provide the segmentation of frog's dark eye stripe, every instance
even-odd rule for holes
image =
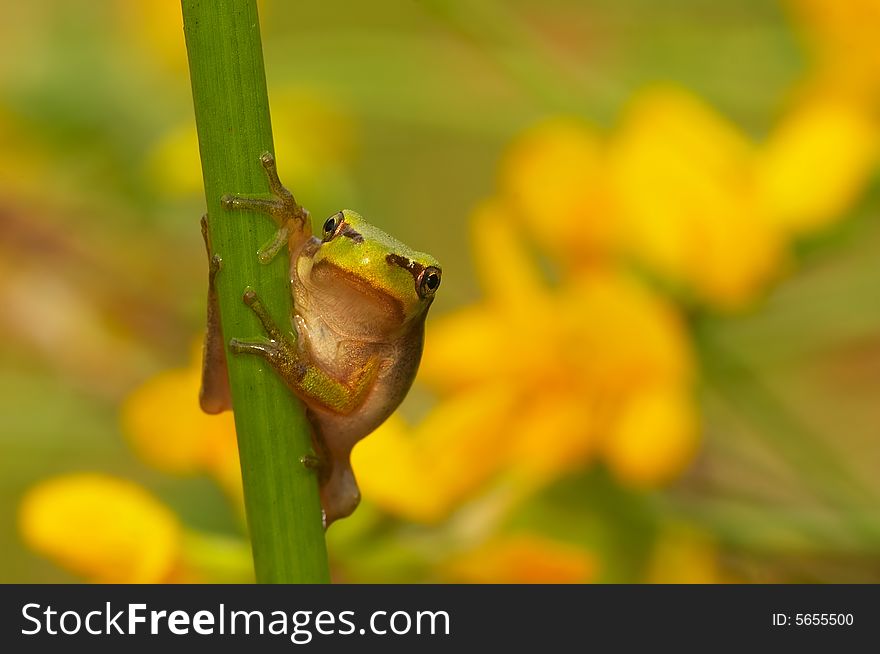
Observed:
[[[343,236],[352,240],[357,243],[363,243],[364,239],[361,233],[356,230],[350,225],[346,223],[341,226],[339,230],[339,234]]]

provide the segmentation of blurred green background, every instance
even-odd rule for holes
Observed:
[[[155,580],[248,580],[247,553],[237,501],[207,473],[172,474],[144,459],[126,438],[119,407],[146,382],[165,371],[186,367],[203,324],[206,272],[198,221],[204,206],[178,2],[64,0],[32,4],[3,0],[0,28],[0,349],[0,582],[123,580],[40,536],[23,538],[22,498],[34,486],[60,475],[88,470],[134,481],[174,515],[186,549]],[[364,507],[328,532],[335,578],[353,581],[880,581],[880,402],[880,268],[880,206],[873,162],[828,226],[792,237],[782,272],[734,308],[714,306],[626,258],[625,266],[678,314],[695,361],[692,386],[700,443],[671,478],[645,485],[627,483],[592,457],[493,505],[513,482],[473,484],[441,515],[423,521],[364,490]],[[800,5],[816,8],[823,2],[597,0],[484,2],[403,0],[295,2],[260,2],[265,59],[281,177],[317,219],[349,206],[403,241],[441,260],[445,278],[429,319],[443,320],[488,295],[478,275],[482,250],[472,243],[472,215],[483,200],[496,196],[504,154],[532,126],[557,115],[587,120],[599,134],[614,134],[633,97],[660,81],[685,89],[752,141],[762,143],[801,97],[835,95],[820,78],[832,69],[833,38],[815,41]],[[445,395],[426,380],[407,402],[403,412],[414,422]],[[854,82],[838,93],[875,121],[874,96]],[[502,335],[528,354],[545,334],[526,330]],[[534,255],[540,266],[553,268],[553,249]],[[814,161],[817,178],[836,161]],[[164,419],[173,423],[179,404],[170,402]],[[860,0],[856,13],[877,4]]]

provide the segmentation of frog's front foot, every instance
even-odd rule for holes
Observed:
[[[261,263],[269,263],[280,250],[289,240],[292,234],[303,232],[308,223],[308,211],[298,204],[293,195],[281,182],[278,176],[274,156],[268,151],[259,157],[266,174],[273,199],[255,198],[225,193],[221,198],[221,205],[227,210],[243,210],[264,213],[272,217],[278,226],[278,230],[270,241],[260,248],[257,255]]]

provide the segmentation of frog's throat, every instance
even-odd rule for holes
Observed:
[[[331,277],[349,286],[366,299],[382,307],[383,312],[397,324],[402,324],[406,319],[406,312],[403,302],[399,299],[372,285],[366,280],[344,269],[325,259],[312,264],[309,276],[314,283],[326,284]]]

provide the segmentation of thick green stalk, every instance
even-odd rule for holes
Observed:
[[[268,185],[258,157],[273,147],[256,0],[181,0],[212,246],[223,262],[217,280],[224,337],[252,338],[262,335],[260,324],[241,299],[246,286],[253,287],[280,324],[291,312],[287,256],[278,256],[269,266],[258,263],[256,250],[270,238],[275,227],[267,216],[221,209],[220,198],[225,193],[268,196]],[[241,462],[247,518],[252,544],[256,580],[261,583],[301,583],[329,581],[329,576],[316,477],[301,464],[301,458],[311,450],[309,427],[300,404],[264,362],[253,356],[231,354],[226,350]]]

